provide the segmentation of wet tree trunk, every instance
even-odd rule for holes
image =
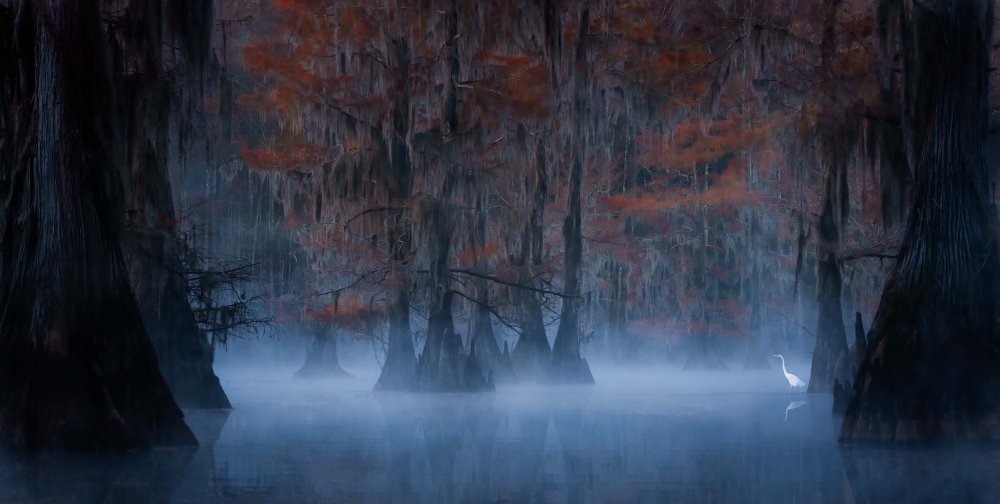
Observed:
[[[587,361],[580,356],[579,311],[581,300],[580,277],[583,253],[581,196],[585,158],[587,154],[587,144],[583,127],[586,115],[587,53],[587,35],[579,36],[576,50],[574,108],[574,140],[576,147],[570,178],[569,209],[563,225],[563,235],[565,243],[565,257],[563,299],[559,326],[553,346],[549,379],[558,382],[592,384],[594,380]],[[589,29],[589,9],[583,8],[580,20],[580,34],[586,34]]]
[[[832,164],[827,178],[824,203],[818,226],[817,259],[817,277],[819,314],[808,391],[830,393],[836,380],[843,383],[846,376],[838,366],[846,357],[848,352],[842,306],[842,289],[843,281],[840,256],[840,248],[842,224],[847,219],[847,184],[846,171],[838,164]]]
[[[909,35],[902,46],[905,74],[914,92],[908,106],[913,121],[904,124],[914,138],[915,192],[899,258],[884,292],[870,335],[870,350],[858,374],[840,432],[841,442],[918,442],[942,440],[1000,440],[1000,344],[997,337],[996,302],[1000,262],[998,258],[996,218],[989,203],[987,169],[984,145],[989,125],[989,77],[992,48],[993,1],[976,0],[936,0],[932,2],[915,2],[899,16],[902,27]]]
[[[393,276],[387,297],[389,326],[387,355],[379,378],[375,386],[375,391],[406,390],[412,386],[416,363],[409,321],[410,299],[409,292],[411,279],[408,271],[412,245],[411,224],[405,208],[412,193],[413,177],[409,144],[410,130],[410,100],[408,88],[410,69],[410,51],[405,37],[401,36],[391,42],[395,76],[391,114],[391,129],[385,181],[393,209],[387,216],[387,235],[393,271]]]
[[[17,159],[4,159],[3,169],[11,181],[0,256],[0,440],[9,445],[25,448],[125,448],[196,443],[157,366],[157,358],[129,286],[119,238],[119,211],[114,204],[120,188],[113,150],[115,128],[112,110],[114,95],[97,2],[85,0],[35,1],[23,0],[16,3],[18,76],[3,76],[4,94],[19,106],[19,128],[15,139],[5,130],[4,142],[17,146]]]
[[[114,69],[122,105],[118,109],[124,129],[124,186],[128,207],[123,245],[132,283],[147,330],[156,348],[163,374],[180,405],[187,408],[227,409],[231,406],[212,367],[214,354],[209,338],[198,328],[188,300],[176,236],[176,217],[167,167],[168,133],[173,97],[172,80],[163,73],[164,3],[157,1],[130,3],[126,14],[120,49],[125,54],[113,60],[122,67]],[[197,31],[198,27],[184,28]]]
[[[348,378],[352,376],[344,370],[339,363],[336,333],[331,334],[331,328],[325,324],[317,323],[314,328],[313,340],[307,350],[305,362],[301,368],[294,374],[295,378],[304,379],[327,378]]]

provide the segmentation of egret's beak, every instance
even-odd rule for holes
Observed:
[[[770,356],[775,357],[779,357],[779,355],[773,354]]]

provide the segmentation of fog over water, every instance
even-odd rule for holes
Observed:
[[[0,502],[16,502],[786,502],[991,502],[999,492],[1000,449],[983,447],[938,449],[841,447],[835,442],[836,420],[831,414],[830,397],[789,392],[780,371],[697,373],[668,369],[595,367],[596,387],[502,387],[490,394],[372,394],[373,375],[340,381],[292,381],[293,365],[241,365],[223,357],[218,370],[234,406],[233,412],[189,411],[186,418],[202,444],[197,450],[164,450],[122,455],[0,455]]]

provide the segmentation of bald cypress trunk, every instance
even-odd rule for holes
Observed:
[[[569,207],[563,226],[563,236],[565,243],[564,294],[559,326],[553,346],[550,374],[551,381],[592,384],[594,380],[587,361],[580,356],[579,311],[581,300],[580,277],[583,256],[581,195],[587,151],[586,134],[583,127],[587,113],[586,107],[587,63],[587,33],[589,29],[589,10],[585,7],[581,14],[578,40],[576,50],[573,118],[574,122],[573,139],[576,149],[570,175]]]
[[[337,334],[331,334],[331,327],[323,323],[316,322],[313,328],[313,339],[307,350],[306,359],[301,368],[294,374],[294,378],[304,379],[325,378],[348,378],[352,376],[339,365]]]
[[[121,196],[116,160],[112,150],[117,130],[111,109],[115,97],[96,0],[20,1],[12,7],[17,13],[15,32],[0,37],[16,36],[17,75],[3,75],[5,101],[18,106],[18,132],[4,131],[4,145],[16,146],[2,168],[8,180],[0,263],[0,441],[21,448],[130,448],[161,444],[196,444],[157,366],[157,359],[128,282],[119,237],[121,212],[114,201]]]
[[[182,116],[188,108],[174,102],[173,78],[164,74],[163,31],[168,5],[182,4],[185,0],[165,1],[130,2],[125,15],[118,55],[113,59],[118,66],[114,70],[120,103],[118,111],[124,134],[124,190],[128,203],[123,244],[131,280],[147,330],[157,350],[162,372],[180,405],[190,408],[227,409],[231,406],[212,367],[214,352],[208,337],[198,327],[188,299],[176,232],[176,214],[168,171],[169,132],[171,111],[178,105]],[[200,23],[182,29],[193,32],[200,30]],[[197,73],[198,68],[188,68],[187,73]],[[189,118],[179,117],[178,121],[184,124]]]
[[[469,352],[463,352],[463,341],[455,329],[453,310],[454,293],[451,288],[450,253],[455,234],[457,209],[450,203],[458,183],[455,167],[458,161],[458,145],[461,140],[458,121],[456,83],[459,79],[458,20],[457,2],[453,0],[447,16],[448,42],[443,51],[450,77],[446,85],[443,115],[445,122],[441,145],[442,155],[440,199],[425,204],[425,210],[422,216],[427,237],[426,249],[430,258],[427,291],[429,314],[427,338],[417,364],[417,389],[433,391],[476,391],[491,390],[493,386],[485,372],[479,367],[474,339],[470,339]]]
[[[817,260],[816,271],[819,311],[815,346],[813,352],[808,391],[828,393],[832,392],[835,381],[845,382],[845,375],[837,365],[844,362],[848,352],[845,326],[842,313],[842,298],[843,278],[841,266],[840,249],[842,223],[846,221],[848,208],[846,195],[847,187],[846,171],[835,163],[830,169],[827,178],[824,202],[818,225]]]
[[[476,300],[473,315],[471,319],[470,337],[471,343],[476,348],[475,357],[480,368],[484,370],[494,383],[508,383],[516,381],[510,359],[509,353],[502,353],[493,328],[492,315],[489,307],[491,302],[487,278],[480,278],[475,280]],[[483,201],[484,197],[480,197],[476,203],[477,220],[473,233],[473,247],[482,250],[485,245],[487,228],[487,210]],[[488,273],[485,257],[478,257],[477,262],[478,272],[484,275]]]
[[[521,250],[513,261],[519,272],[519,283],[533,287],[538,287],[543,264],[544,216],[545,203],[548,195],[547,184],[547,170],[544,140],[538,139],[535,168],[525,178],[524,184],[525,194],[530,197],[529,213],[521,234]],[[521,332],[511,354],[512,362],[519,378],[529,380],[536,380],[541,377],[551,356],[551,348],[546,333],[541,306],[537,292],[526,289],[518,289],[514,294],[518,301],[521,326]]]
[[[858,375],[840,431],[841,442],[914,442],[918,441],[1000,439],[1000,342],[997,337],[996,305],[999,268],[996,219],[989,202],[984,143],[988,132],[990,54],[992,45],[993,2],[984,0],[934,0],[902,8],[899,20],[906,34],[902,46],[905,75],[912,90],[906,127],[914,140],[915,192],[899,258],[886,287],[870,335],[869,350]]]
[[[408,271],[412,245],[412,230],[409,216],[405,209],[412,192],[413,178],[412,163],[408,141],[410,136],[410,100],[408,88],[410,75],[410,51],[404,35],[391,41],[393,66],[396,71],[391,110],[391,131],[389,136],[389,151],[386,156],[387,168],[384,182],[387,187],[393,209],[387,216],[386,225],[393,275],[387,298],[389,326],[387,356],[375,387],[375,391],[404,390],[412,386],[416,363],[409,320],[410,300],[409,292],[411,279]]]

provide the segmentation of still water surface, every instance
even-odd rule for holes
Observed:
[[[25,458],[0,453],[0,502],[236,502],[428,502],[569,502],[803,503],[838,502],[1000,502],[1000,450],[995,448],[903,449],[838,447],[828,397],[788,393],[782,382],[769,375],[720,375],[665,374],[652,380],[647,372],[607,380],[593,388],[504,387],[494,394],[468,395],[372,394],[369,380],[301,382],[284,378],[292,373],[280,371],[263,378],[260,373],[232,372],[221,376],[235,408],[232,412],[188,412],[188,421],[202,444],[197,450],[163,450],[123,455],[39,455]]]

